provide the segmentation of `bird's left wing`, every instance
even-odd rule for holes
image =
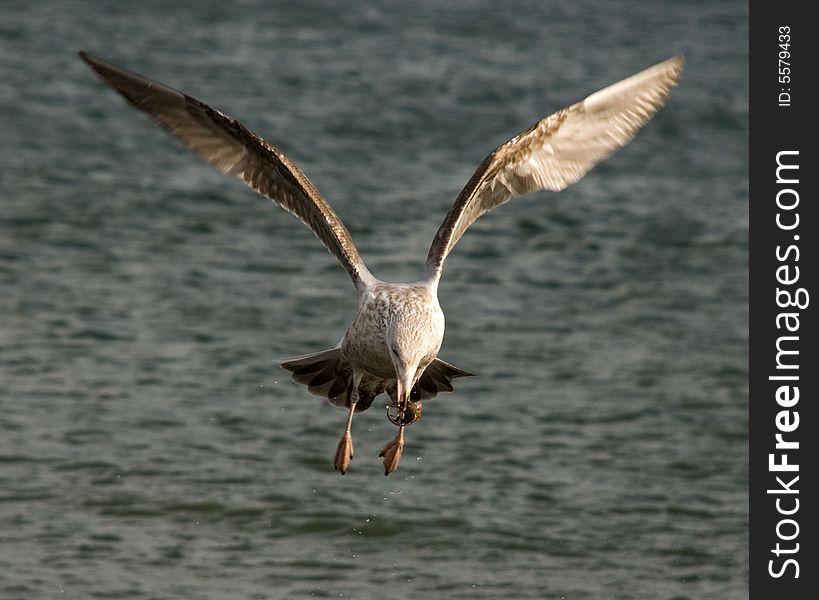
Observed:
[[[499,147],[486,157],[460,194],[438,230],[429,251],[426,263],[426,277],[439,278],[446,257],[469,226],[484,213],[516,197],[538,190],[559,191],[578,181],[599,162],[630,141],[639,129],[648,122],[664,103],[670,90],[681,78],[684,63],[683,56],[676,56],[590,95],[584,100],[554,113]]]
[[[358,288],[372,279],[357,250],[347,229],[328,203],[304,174],[288,157],[234,119],[183,93],[80,52],[80,57],[107,83],[121,94],[129,103],[148,114],[153,120],[222,173],[239,177],[249,186],[294,215],[312,230],[331,254],[337,257]]]

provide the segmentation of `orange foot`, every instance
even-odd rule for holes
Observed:
[[[335,469],[340,471],[343,476],[345,474],[353,457],[353,444],[351,435],[349,431],[346,431],[339,442],[335,456],[334,463]]]
[[[402,456],[404,445],[403,427],[400,427],[398,435],[384,446],[379,455],[384,458],[383,462],[385,469],[385,476],[397,470],[400,461]]]

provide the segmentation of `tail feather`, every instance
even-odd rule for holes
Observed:
[[[327,398],[333,405],[344,407],[349,403],[349,391],[351,387],[351,371],[345,367],[340,358],[340,348],[336,347],[328,350],[287,359],[281,363],[281,367],[292,372],[293,381],[307,386],[310,393],[320,397]]]
[[[412,396],[418,395],[418,400],[425,400],[433,398],[440,393],[447,393],[453,391],[452,380],[459,377],[470,377],[474,375],[436,357],[427,367],[421,376],[413,389]]]

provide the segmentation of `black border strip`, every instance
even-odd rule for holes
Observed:
[[[750,4],[750,431],[750,588],[752,599],[819,599],[816,516],[819,506],[815,492],[817,486],[816,456],[817,417],[819,360],[816,351],[819,334],[816,317],[819,294],[816,283],[819,272],[819,216],[816,183],[819,173],[813,139],[819,132],[811,113],[819,111],[816,90],[819,26],[807,14],[810,3],[786,2],[759,2]],[[782,444],[777,448],[777,433]]]

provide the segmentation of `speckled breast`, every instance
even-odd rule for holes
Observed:
[[[395,371],[387,342],[388,336],[398,334],[422,353],[423,359],[420,366],[424,367],[436,356],[443,337],[443,316],[437,302],[426,289],[419,286],[395,284],[383,284],[361,299],[358,312],[349,327],[342,343],[342,354],[353,366],[374,376],[389,379],[395,379]]]
[[[342,354],[351,364],[354,368],[365,371],[371,375],[387,379],[395,378],[395,373],[386,340],[386,331],[391,309],[387,298],[382,294],[371,294],[360,301],[358,312],[349,326],[342,343]]]

